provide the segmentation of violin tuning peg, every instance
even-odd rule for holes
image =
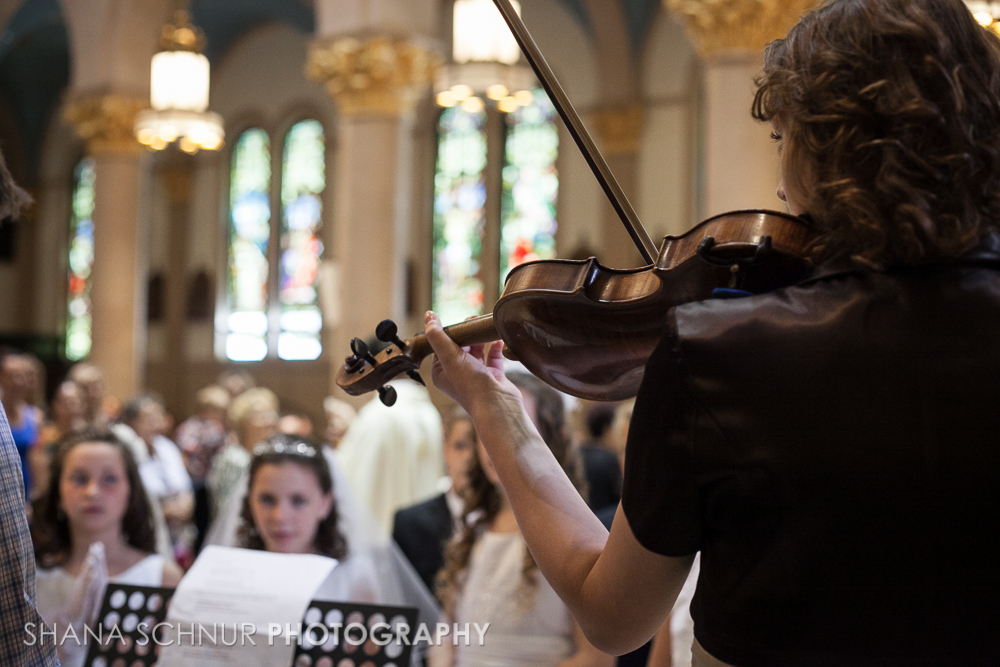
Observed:
[[[362,358],[369,356],[369,349],[366,343],[359,338],[355,337],[350,341],[350,346],[355,356]]]
[[[388,407],[391,407],[397,401],[397,394],[394,388],[390,386],[383,386],[378,388],[379,397],[382,403]]]
[[[425,382],[422,379],[420,375],[417,371],[411,371],[407,371],[407,375],[413,380],[422,386],[426,386]]]
[[[394,344],[402,351],[406,345],[398,336],[398,328],[394,321],[390,319],[385,319],[379,323],[376,329],[376,336],[380,341]]]
[[[368,345],[364,341],[356,337],[351,340],[350,345],[356,359],[362,359],[368,362],[374,366],[378,363],[374,356],[370,352]]]

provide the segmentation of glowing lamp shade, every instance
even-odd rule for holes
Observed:
[[[162,51],[153,56],[151,66],[151,106],[157,110],[177,110],[201,112],[208,108],[210,71],[209,61],[203,54],[186,51]]]
[[[513,36],[499,11],[491,0],[455,0],[453,17],[453,59],[455,63],[478,62],[498,62],[510,65],[516,64],[520,57],[520,50]],[[512,0],[512,4],[520,16],[520,3]]]

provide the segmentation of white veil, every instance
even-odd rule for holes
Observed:
[[[418,623],[426,624],[431,633],[441,614],[439,605],[402,552],[352,490],[347,479],[336,463],[332,448],[322,447],[324,457],[330,469],[334,495],[339,516],[338,527],[347,540],[348,556],[334,570],[371,573],[368,583],[374,584],[374,603],[418,608]],[[241,521],[241,511],[247,490],[249,467],[235,486],[226,505],[213,523],[206,537],[205,545],[239,546],[237,534]],[[427,647],[414,646],[414,657]],[[411,632],[411,638],[416,631],[415,627]]]

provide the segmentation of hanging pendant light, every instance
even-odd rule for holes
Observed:
[[[188,12],[182,9],[175,14],[174,23],[164,26],[161,43],[162,50],[153,56],[151,66],[150,109],[139,113],[134,126],[135,136],[139,142],[154,150],[161,150],[176,140],[180,149],[191,154],[203,150],[216,150],[222,147],[225,138],[221,115],[208,111],[210,68],[209,62],[202,52],[205,41],[203,32],[191,24]]]
[[[491,0],[456,0],[453,9],[453,46],[452,63],[441,67],[435,82],[436,102],[443,107],[450,107],[460,103],[466,111],[474,113],[482,110],[485,104],[484,97],[497,103],[497,108],[504,112],[511,112],[532,102],[533,97],[531,91],[537,85],[530,69],[519,63],[521,55],[520,50],[505,21]],[[512,0],[515,9],[520,15],[520,4]]]

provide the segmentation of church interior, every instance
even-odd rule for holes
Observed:
[[[509,268],[527,259],[596,257],[605,267],[630,268],[643,263],[569,133],[519,53],[488,52],[497,16],[460,15],[460,3],[441,0],[6,0],[0,4],[0,146],[14,178],[34,199],[21,218],[0,225],[0,342],[32,353],[46,365],[49,392],[71,364],[85,358],[103,370],[108,395],[122,402],[142,390],[156,391],[177,421],[193,413],[195,392],[228,368],[244,370],[278,394],[283,408],[322,420],[322,400],[331,394],[360,406],[366,398],[346,397],[333,382],[354,337],[371,338],[379,320],[392,317],[404,337],[421,330],[424,311],[438,309],[446,324],[491,311]],[[769,129],[750,119],[749,109],[763,44],[786,30],[810,2],[678,0],[521,0],[521,16],[655,244],[716,213],[745,208],[783,209],[774,192],[779,168]],[[155,59],[161,52],[205,56],[208,70],[161,71],[158,83]]]

